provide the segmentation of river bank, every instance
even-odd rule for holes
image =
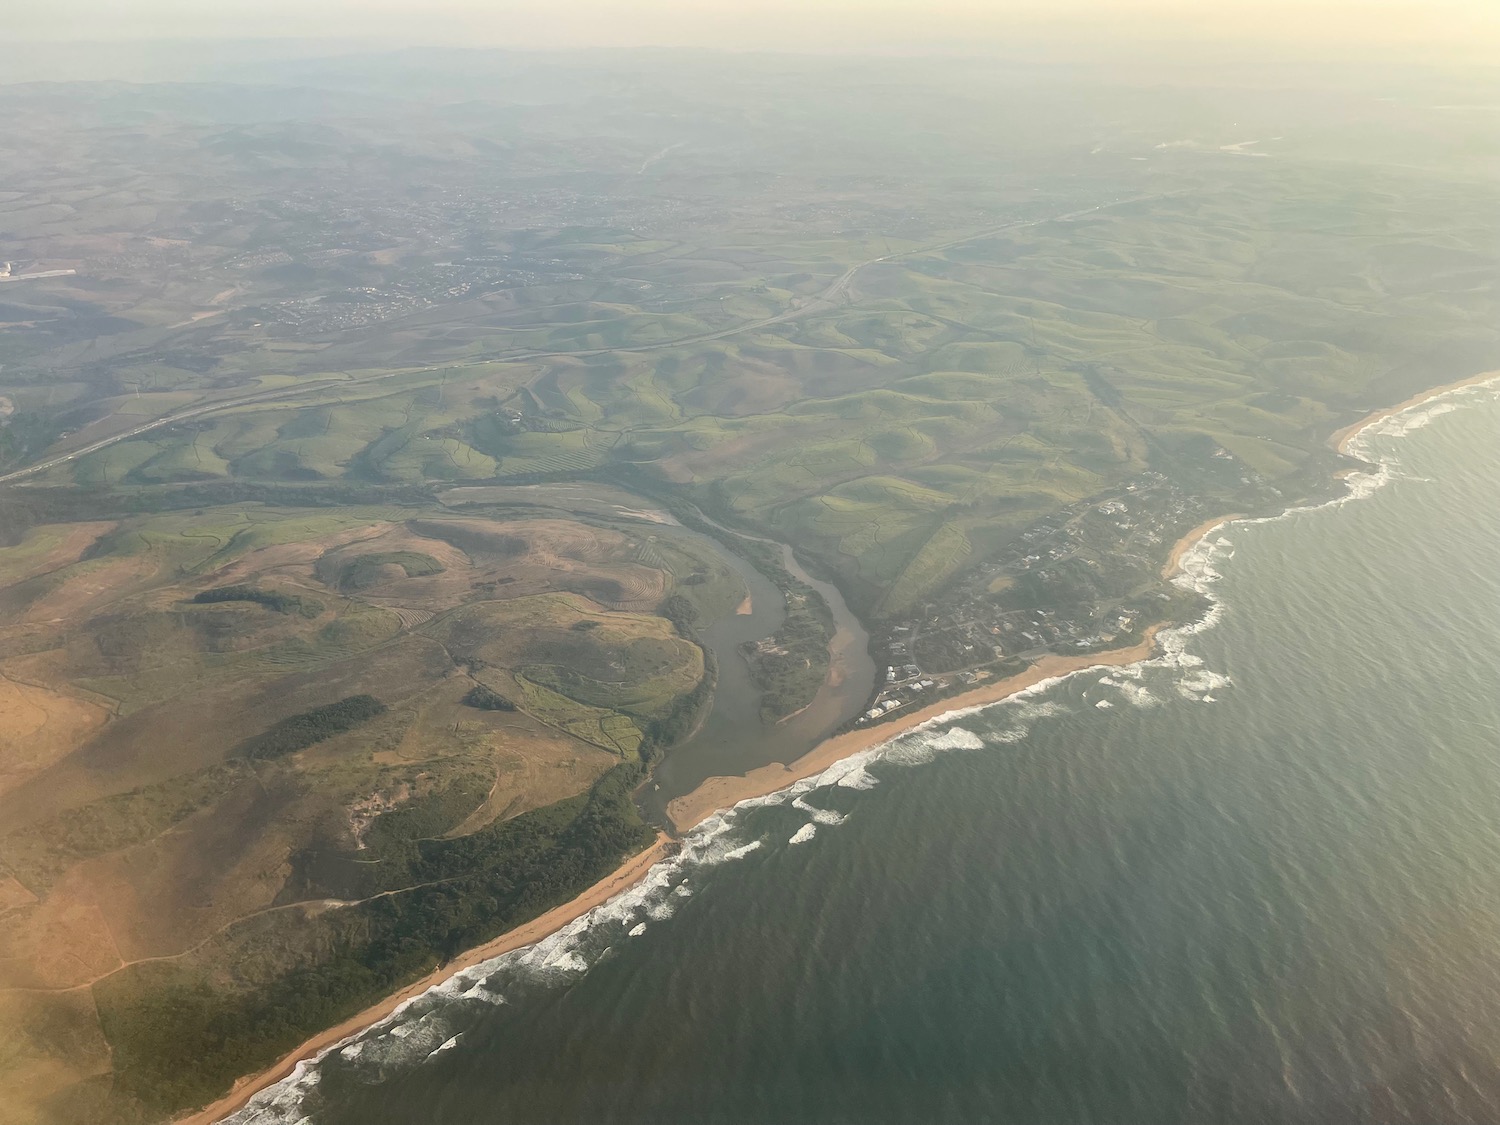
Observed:
[[[358,1058],[329,1057],[305,1099],[288,1090],[281,1118],[333,1125],[468,1125],[482,1121],[779,1123],[842,1119],[884,1125],[1063,1120],[1260,1123],[1491,1121],[1500,1081],[1483,1059],[1500,1019],[1486,1004],[1497,976],[1488,924],[1500,907],[1500,775],[1493,756],[1500,709],[1492,680],[1500,646],[1499,396],[1481,389],[1419,407],[1361,434],[1351,500],[1238,521],[1206,536],[1182,568],[1222,609],[1212,627],[1163,631],[1165,657],[1033,689],[1014,703],[966,711],[695,829],[681,863],[660,865],[628,908],[610,908],[586,934],[538,952],[536,962],[575,952],[577,969],[550,982],[520,969],[484,982],[504,1003],[453,1003],[475,972],[408,1014]],[[463,1033],[455,1048],[427,1061],[439,1041]],[[1156,546],[1152,578],[1178,535]]]
[[[839,761],[886,742],[953,711],[997,703],[1047,680],[1092,667],[1124,666],[1149,657],[1155,648],[1155,625],[1137,645],[1101,653],[1046,657],[1022,672],[932,704],[896,722],[829,738],[789,764],[772,763],[738,776],[708,778],[694,790],[668,803],[667,814],[676,832],[684,833],[717,811],[747,799],[772,793],[821,772]],[[538,941],[639,883],[656,863],[667,855],[673,842],[664,832],[648,850],[627,860],[620,868],[573,900],[477,948],[334,1027],[308,1040],[266,1070],[240,1080],[227,1095],[200,1111],[177,1119],[177,1125],[211,1125],[244,1108],[258,1093],[292,1076],[298,1067],[335,1047],[396,1011],[400,1006],[464,970]],[[1204,534],[1226,521],[1222,517],[1201,525],[1175,544],[1170,556],[1174,564]]]
[[[883,744],[952,712],[995,704],[1048,680],[1089,668],[1124,666],[1151,656],[1158,626],[1150,628],[1142,641],[1130,647],[1086,655],[1045,657],[1019,674],[938,701],[908,715],[901,720],[835,736],[790,764],[773,763],[740,776],[710,778],[692,792],[668,803],[668,815],[675,830],[684,833],[720,810],[753,798],[769,795],[797,782],[816,775],[847,758]]]
[[[742,775],[709,778],[694,791],[668,803],[667,812],[675,831],[686,832],[714,813],[745,800],[767,795],[817,774],[845,758],[870,749],[951,712],[999,703],[1046,680],[1092,667],[1110,667],[1131,664],[1151,656],[1159,626],[1149,630],[1143,642],[1127,648],[1080,656],[1048,656],[1016,675],[937,702],[906,716],[899,722],[851,732],[831,738],[789,765],[774,763]],[[1500,372],[1486,372],[1426,391],[1391,407],[1374,412],[1333,434],[1329,443],[1346,454],[1357,435],[1371,426],[1459,390],[1500,380]],[[1183,558],[1202,539],[1241,516],[1233,513],[1206,519],[1175,542],[1161,571],[1163,579],[1170,579],[1180,571]]]

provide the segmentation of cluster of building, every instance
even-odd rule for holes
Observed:
[[[1208,514],[1203,503],[1159,473],[1148,472],[1122,486],[1117,494],[1076,503],[1034,523],[1016,535],[1010,547],[966,575],[911,616],[891,623],[872,637],[872,648],[887,664],[874,704],[857,721],[872,723],[915,702],[983,679],[999,661],[1036,658],[1048,652],[1101,647],[1135,631],[1141,623],[1141,605],[1167,596],[1158,589],[1161,547]]]
[[[885,686],[879,693],[872,707],[865,712],[857,722],[863,723],[873,721],[919,701],[923,695],[948,686],[946,679],[941,682],[932,678],[923,678],[919,669],[912,665],[906,665],[901,669],[887,669]],[[909,677],[905,679],[897,679],[898,675]],[[914,679],[911,670],[916,670]]]

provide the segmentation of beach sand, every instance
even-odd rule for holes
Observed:
[[[1361,420],[1339,430],[1329,438],[1329,445],[1342,453],[1348,454],[1353,439],[1363,429],[1385,419],[1411,409],[1450,392],[1467,387],[1500,380],[1500,371],[1489,371],[1417,394],[1397,405],[1372,412]]]
[[[1161,572],[1162,579],[1170,579],[1180,571],[1182,558],[1197,543],[1215,530],[1241,517],[1238,513],[1225,516],[1215,517],[1205,521],[1181,538],[1175,543]]]
[[[684,833],[716,812],[750,798],[768,795],[801,780],[815,776],[841,760],[894,739],[920,725],[954,711],[1000,702],[1042,681],[1087,668],[1130,664],[1151,655],[1158,626],[1151,628],[1142,642],[1132,647],[1076,656],[1048,656],[1016,675],[937,701],[892,723],[881,724],[830,738],[791,764],[772,763],[740,776],[711,777],[690,793],[669,802],[667,811],[675,829]]]
[[[289,1076],[300,1062],[310,1059],[392,1014],[396,1008],[460,972],[498,956],[539,941],[641,881],[652,866],[669,854],[675,842],[663,832],[649,849],[629,859],[624,865],[576,898],[472,950],[397,993],[307,1041],[264,1072],[239,1080],[229,1094],[202,1110],[177,1120],[183,1125],[211,1125],[243,1108],[255,1094]]]

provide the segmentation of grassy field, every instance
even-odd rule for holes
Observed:
[[[551,514],[360,507],[294,509],[245,505],[32,527],[0,556],[0,951],[0,1014],[28,1028],[0,1059],[0,1076],[98,1120],[130,1112],[131,1073],[155,1073],[146,1037],[161,1032],[133,985],[150,964],[226,1009],[324,964],[330,935],[316,938],[297,902],[315,894],[321,866],[404,854],[413,838],[474,839],[578,797],[621,763],[637,768],[645,742],[703,696],[705,652],[657,612],[669,598],[688,598],[706,620],[733,611],[745,594],[734,572],[699,541],[652,523],[586,523]],[[147,1098],[156,1110],[205,1087],[203,1068]],[[511,709],[469,707],[464,701],[479,684],[501,692]],[[269,1034],[240,1043],[233,1067],[279,1039]],[[366,984],[324,984],[341,997],[370,998]],[[94,1088],[112,1059],[121,1086]],[[97,1011],[72,1003],[77,996],[96,998]],[[634,818],[628,799],[610,815]],[[548,886],[574,886],[559,872]]]
[[[208,480],[450,482],[607,478],[621,465],[687,491],[703,507],[788,540],[838,574],[859,605],[878,617],[902,614],[1010,530],[1149,468],[1177,470],[1166,447],[1207,438],[1249,477],[1276,485],[1297,479],[1334,423],[1449,373],[1465,373],[1497,348],[1483,260],[1464,250],[1496,236],[1470,181],[1439,183],[1389,167],[1354,179],[1344,167],[1243,161],[1234,177],[1198,168],[1191,189],[940,245],[882,242],[837,299],[782,322],[753,326],[811,297],[873,248],[860,238],[713,247],[580,243],[575,252],[605,256],[656,285],[701,276],[714,296],[659,314],[585,288],[507,311],[515,351],[555,349],[558,355],[421,370],[320,372],[297,399],[235,408],[148,434],[51,471],[52,481],[133,486]],[[168,394],[115,400],[116,409],[149,412],[192,401],[186,376]],[[694,339],[736,324],[752,326],[723,339]]]

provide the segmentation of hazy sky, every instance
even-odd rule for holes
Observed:
[[[1039,25],[1096,39],[1149,40],[1218,39],[1353,51],[1376,46],[1484,61],[1500,60],[1500,0],[34,0],[8,4],[0,38],[61,40],[182,37],[393,38],[415,43],[521,47],[687,45],[761,49],[830,50],[1000,44],[1023,28],[1029,32]]]

